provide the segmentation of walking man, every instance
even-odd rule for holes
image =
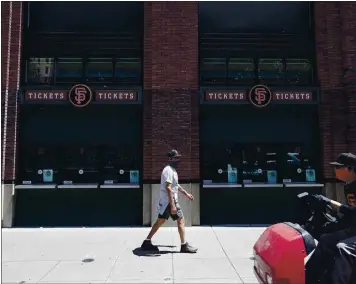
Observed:
[[[158,208],[158,218],[147,237],[144,241],[141,246],[142,249],[148,251],[159,251],[158,247],[152,244],[151,239],[162,225],[171,217],[177,224],[181,242],[181,247],[180,252],[185,253],[196,253],[198,249],[191,246],[186,242],[185,237],[184,216],[181,208],[178,202],[178,190],[191,200],[195,200],[193,196],[185,191],[178,183],[178,175],[176,170],[180,161],[180,155],[177,150],[173,150],[168,153],[168,165],[163,170],[161,176],[161,184]]]

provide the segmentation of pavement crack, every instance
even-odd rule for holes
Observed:
[[[174,267],[174,257],[173,253],[174,255],[173,250],[175,248],[172,248],[171,257],[172,255],[171,261],[172,259],[172,283],[174,284],[175,282]],[[174,245],[174,237],[173,228],[171,228],[171,243],[173,247]]]
[[[216,238],[224,253],[234,270],[236,274],[241,281],[243,283],[244,283],[243,280],[240,276],[236,269],[236,267],[235,267],[230,259],[227,254],[218,237],[213,227],[211,227],[212,230]]]
[[[109,274],[107,278],[104,283],[108,283],[107,282],[109,279],[112,273],[113,269],[114,269],[117,262],[120,256],[120,254],[123,250],[126,244],[127,240],[125,240],[120,250],[119,251],[114,263],[111,269],[110,270]]]
[[[43,277],[41,277],[37,283],[41,283],[39,282],[43,279],[53,271],[55,267],[59,266],[58,265],[61,261],[60,259]]]

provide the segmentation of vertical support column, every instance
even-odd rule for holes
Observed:
[[[340,36],[341,30],[340,26],[341,22],[339,10],[339,2],[315,2],[315,26],[317,65],[317,70],[320,86],[320,101],[319,114],[321,129],[321,140],[323,144],[324,177],[328,179],[333,178],[332,170],[328,163],[335,159],[338,152],[346,151],[346,145],[339,133],[342,126],[336,127],[336,124],[343,124],[342,117],[345,106],[345,100],[343,93],[341,78],[343,73],[342,66],[342,59],[341,38]]]
[[[199,103],[198,72],[198,9],[197,2],[182,2],[168,1],[166,2],[145,2],[145,28],[144,51],[144,96],[143,100],[144,108],[144,167],[143,178],[146,184],[152,184],[152,191],[159,190],[159,186],[154,186],[159,183],[161,172],[167,161],[167,152],[173,148],[178,149],[183,155],[179,171],[179,179],[188,183],[199,180],[199,123],[198,119]],[[144,208],[144,214],[148,214],[157,201],[153,198],[157,195],[152,192],[152,199],[151,208]],[[149,195],[144,192],[144,201]],[[191,214],[199,214],[198,211]]]
[[[346,114],[347,125],[346,134],[348,152],[356,153],[356,41],[356,4],[353,2],[340,2],[341,7],[340,12],[342,23],[341,27],[342,35],[343,66],[344,71],[343,82],[345,95],[347,99],[347,108],[348,110]]]
[[[344,202],[342,185],[333,181],[335,179],[332,167],[328,164],[336,158],[339,153],[349,151],[356,152],[355,144],[356,140],[356,109],[355,86],[352,82],[356,83],[356,71],[349,67],[355,66],[355,25],[354,20],[356,16],[355,4],[351,4],[339,2],[315,2],[315,27],[317,61],[317,67],[318,75],[321,91],[321,101],[319,109],[319,114],[321,129],[321,138],[323,145],[324,177],[329,181],[326,185],[326,192],[329,196]]]
[[[14,194],[15,192],[14,185],[16,170],[17,131],[18,121],[18,102],[17,98],[20,82],[20,65],[22,38],[22,2],[2,2],[2,13],[1,17],[2,23],[2,68],[3,72],[2,81],[2,136],[2,183],[1,187],[2,193],[2,227],[12,227],[14,203]]]

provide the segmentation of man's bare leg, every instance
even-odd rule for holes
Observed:
[[[178,231],[180,236],[181,244],[181,248],[180,252],[185,253],[195,253],[197,252],[197,248],[195,248],[188,244],[185,239],[185,226],[184,217],[177,219],[177,221]]]
[[[163,224],[164,224],[166,220],[164,219],[159,219],[159,217],[153,226],[152,226],[151,230],[146,239],[147,240],[151,240],[152,238]]]
[[[141,246],[141,249],[148,251],[159,251],[158,247],[153,245],[151,241],[152,238],[159,229],[165,222],[167,220],[158,218],[154,225],[152,227],[150,232],[147,237],[144,241]]]
[[[181,244],[185,244],[186,243],[185,240],[185,227],[184,218],[179,218],[177,221],[178,231],[180,236]]]

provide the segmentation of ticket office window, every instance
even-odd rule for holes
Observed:
[[[139,183],[139,176],[140,160],[137,154],[139,153],[137,145],[119,144],[116,145],[112,144],[98,144],[90,146],[86,144],[74,146],[73,145],[62,147],[62,152],[63,158],[61,168],[61,180],[70,180],[78,183],[82,182],[109,183]]]
[[[58,107],[31,107],[23,111],[20,139],[20,149],[18,173],[19,182],[28,181],[35,183],[62,183],[66,181],[74,183],[102,183],[106,180],[117,183],[135,183],[139,182],[141,164],[140,129],[139,110],[134,107],[129,110],[122,108],[118,111],[118,107],[100,106],[83,110],[70,110],[64,106]],[[118,113],[124,115],[126,123],[122,124],[123,119]],[[66,115],[62,116],[65,111]]]
[[[202,110],[201,137],[201,168],[203,183],[286,183],[317,182],[320,178],[320,157],[318,153],[318,146],[316,113],[311,106],[307,108],[291,106],[287,107],[281,106],[272,106],[264,110],[257,110],[249,106],[239,106],[238,111],[232,107],[204,106]]]
[[[50,183],[54,183],[58,182],[58,174],[60,166],[59,160],[58,149],[53,145],[49,145],[45,143],[34,143],[36,144],[25,142],[27,143],[20,143],[19,156],[19,163],[17,171],[17,178],[19,183],[30,184]]]
[[[92,146],[84,143],[80,145],[50,145],[40,144],[28,146],[20,151],[21,158],[19,170],[19,179],[21,183],[30,181],[31,184],[72,182],[73,183],[139,183],[139,176],[140,160],[137,155],[138,149],[128,145],[117,146],[108,144]]]
[[[258,182],[274,184],[277,183],[315,183],[317,180],[316,172],[317,172],[317,162],[308,149],[308,145],[304,145],[297,142],[295,143],[277,143],[242,146],[242,158],[241,156],[242,165],[240,174],[242,183],[251,183]]]
[[[206,151],[204,155],[202,166],[203,183],[237,183],[241,184],[260,183],[267,183],[271,184],[284,183],[315,183],[318,179],[317,175],[318,171],[317,159],[308,151],[308,147],[304,147],[297,143],[286,143],[258,144],[252,145],[230,143],[230,146],[223,147],[220,145],[209,147],[210,151]]]

